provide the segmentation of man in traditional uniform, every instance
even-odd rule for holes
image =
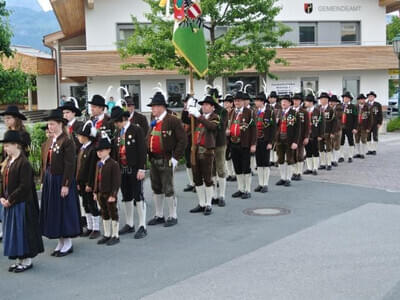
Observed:
[[[135,232],[134,223],[134,206],[136,207],[139,218],[139,227],[134,236],[135,240],[147,236],[146,223],[146,204],[143,195],[143,181],[145,177],[146,147],[145,138],[142,128],[135,124],[132,124],[129,120],[130,116],[130,112],[124,112],[122,108],[117,106],[112,109],[111,118],[117,129],[116,141],[117,155],[117,160],[120,166],[121,174],[121,190],[123,197],[122,201],[124,205],[126,225],[118,231],[120,235]]]
[[[305,105],[307,112],[308,116],[309,136],[308,143],[305,144],[306,154],[306,171],[302,174],[309,174],[318,175],[317,170],[319,166],[319,149],[318,145],[322,138],[322,113],[318,106],[315,106],[317,102],[313,93],[307,95],[305,99]]]
[[[183,191],[186,192],[194,192],[196,191],[194,182],[193,177],[193,171],[191,165],[191,148],[192,144],[191,125],[191,119],[188,112],[189,107],[188,106],[188,100],[193,97],[189,94],[183,99],[184,106],[183,110],[181,114],[181,118],[187,137],[188,142],[186,148],[185,147],[185,152],[186,170],[189,181],[189,184],[185,187]]]
[[[236,181],[236,174],[235,174],[232,160],[231,155],[231,150],[230,141],[229,137],[226,137],[226,132],[225,134],[226,144],[227,144],[225,156],[225,160],[227,173],[228,177],[227,176],[226,181]],[[232,95],[228,94],[229,95],[226,95],[223,101],[224,109],[226,109],[227,113],[227,128],[230,128],[230,117],[233,110],[233,106],[234,98]]]
[[[282,108],[280,103],[278,101],[278,93],[277,95],[276,91],[272,91],[269,96],[268,99],[268,101],[274,111],[274,113],[277,118],[280,116]],[[277,163],[278,158],[276,148],[276,144],[273,145],[273,149],[271,152],[271,165],[275,165],[275,167],[278,167],[278,161]],[[276,124],[278,120],[276,118]]]
[[[293,104],[290,95],[283,95],[280,99],[282,109],[278,118],[276,136],[276,144],[280,174],[281,179],[275,185],[283,185],[287,187],[291,185],[291,179],[293,172],[293,165],[295,161],[294,158],[298,145],[300,131],[299,130],[299,123],[296,117],[297,115],[296,111],[290,106]]]
[[[304,150],[305,146],[309,141],[310,128],[309,125],[308,114],[305,108],[302,107],[303,98],[303,94],[300,92],[294,94],[293,99],[293,109],[297,112],[296,118],[298,122],[299,134],[299,139],[297,143],[298,146],[295,152],[294,158],[295,162],[293,174],[291,180],[297,181],[301,180],[301,175],[303,171],[304,159]]]
[[[250,155],[251,153],[255,153],[256,149],[256,129],[253,117],[253,111],[243,106],[245,97],[241,91],[238,91],[235,97],[234,104],[235,108],[230,117],[230,128],[227,128],[227,136],[230,136],[231,153],[238,184],[238,191],[233,194],[232,197],[237,198],[247,199],[251,197],[250,188],[251,190],[251,180]]]
[[[184,130],[181,120],[172,114],[167,112],[167,105],[164,94],[158,91],[152,98],[151,103],[147,105],[151,107],[154,119],[151,123],[151,130],[148,136],[148,151],[151,165],[150,172],[151,185],[154,194],[155,212],[154,218],[149,221],[147,225],[153,225],[162,224],[166,227],[174,226],[178,223],[177,214],[177,200],[175,196],[173,179],[174,170],[178,163],[179,159],[183,157],[185,148],[187,144],[187,136]],[[169,215],[166,221],[164,217],[164,199],[167,202]]]
[[[147,136],[149,129],[149,124],[147,118],[142,114],[137,111],[136,112],[134,99],[132,96],[128,96],[124,98],[126,102],[127,106],[127,110],[129,113],[129,120],[130,124],[135,124],[139,126],[142,130],[145,137]]]
[[[353,99],[353,95],[349,92],[345,92],[342,96],[343,102],[343,113],[341,119],[342,126],[341,147],[340,157],[339,162],[344,162],[346,154],[344,148],[346,136],[349,144],[348,151],[348,162],[351,163],[353,162],[354,148],[355,148],[354,143],[354,135],[357,131],[358,115],[357,108],[358,107],[351,103]]]
[[[382,125],[383,121],[383,117],[382,106],[380,103],[375,100],[377,96],[375,92],[372,91],[367,94],[368,100],[368,104],[372,111],[373,118],[373,122],[371,130],[368,135],[367,142],[368,140],[368,150],[367,155],[376,155],[376,153],[378,142],[378,136],[379,130]],[[372,143],[372,139],[373,137],[373,141]]]
[[[271,151],[275,136],[276,125],[274,111],[269,104],[265,94],[260,92],[255,98],[255,108],[256,110],[255,119],[257,134],[256,159],[259,184],[254,191],[257,192],[264,193],[268,192],[269,179],[270,175],[270,151]]]
[[[201,212],[205,215],[210,215],[212,211],[213,185],[214,184],[212,179],[213,165],[215,161],[216,137],[219,124],[219,117],[215,112],[215,107],[218,105],[211,95],[207,95],[204,100],[199,102],[201,106],[201,113],[194,107],[189,107],[189,114],[195,117],[194,142],[193,140],[196,153],[194,163],[192,164],[193,168],[194,181],[196,186],[196,191],[198,198],[198,205],[189,212],[193,213],[197,213]]]
[[[110,138],[112,141],[113,137],[114,129],[110,121],[110,117],[105,114],[105,110],[107,106],[105,99],[100,95],[94,95],[91,100],[87,103],[90,105],[90,112],[91,114],[90,119],[97,130],[98,132],[98,137],[100,137],[101,133],[101,132],[105,132]]]
[[[333,142],[336,124],[335,115],[334,109],[329,106],[329,101],[330,97],[328,93],[322,92],[319,97],[320,105],[320,109],[322,114],[323,126],[323,137],[319,144],[320,158],[320,163],[321,165],[319,169],[325,169],[329,171],[332,169],[332,156]]]
[[[366,154],[367,143],[367,139],[373,125],[373,117],[372,110],[368,104],[364,102],[367,99],[364,94],[360,94],[357,98],[359,102],[358,107],[358,120],[357,125],[358,123],[357,131],[355,135],[356,150],[357,154],[356,153],[355,158],[359,158],[364,159]]]
[[[342,129],[342,124],[341,119],[342,121],[343,108],[337,96],[338,95],[332,94],[329,100],[329,104],[334,110],[335,115],[334,128],[334,136],[332,146],[332,166],[333,166],[337,167],[340,154],[341,139]]]

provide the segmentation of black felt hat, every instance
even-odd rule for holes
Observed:
[[[68,101],[64,103],[64,105],[59,107],[62,111],[66,110],[70,110],[70,111],[74,112],[77,117],[81,116],[82,114],[78,106],[77,108],[76,105],[74,101]]]
[[[340,103],[340,101],[337,96],[338,95],[334,95],[334,94],[330,97],[329,102],[335,102]]]
[[[60,109],[54,109],[49,112],[48,117],[47,115],[44,119],[44,121],[54,121],[61,122],[65,124],[69,123],[68,122],[63,116],[63,111]]]
[[[362,93],[358,95],[357,100],[363,99],[367,99],[367,97]]]
[[[329,94],[327,92],[323,92],[319,95],[318,99],[325,98],[327,98],[329,101],[330,97]]]
[[[305,101],[312,102],[315,104],[317,102],[315,96],[312,94],[308,94],[305,98],[304,102]]]
[[[346,97],[350,98],[352,101],[354,97],[353,96],[349,91],[347,91],[341,96],[342,98]]]
[[[96,151],[107,149],[111,149],[112,147],[112,145],[110,139],[107,137],[102,137],[98,142],[96,146]]]
[[[269,98],[277,98],[278,99],[279,98],[277,92],[276,91],[272,91],[268,97]]]
[[[98,96],[97,94],[92,97],[91,101],[88,102],[88,104],[101,107],[108,107],[105,100],[103,96],[99,95]]]
[[[234,99],[237,100],[244,100],[245,98],[245,96],[243,92],[242,91],[238,91],[235,95]]]
[[[294,94],[292,98],[292,100],[296,100],[295,99],[303,101],[304,99],[303,93],[299,92],[298,92]]]
[[[94,139],[95,138],[97,134],[97,130],[93,124],[92,121],[88,120],[84,125],[79,128],[77,134],[83,136]]]
[[[156,92],[156,94],[151,98],[151,102],[146,106],[150,106],[148,107],[159,105],[167,107],[168,105],[164,96],[161,92]]]
[[[365,96],[369,97],[371,95],[375,97],[376,99],[377,97],[377,96],[375,92],[373,91],[371,91]]]
[[[284,94],[286,95],[281,95],[279,98],[280,101],[284,100],[288,100],[289,102],[293,104],[293,102],[292,97],[288,94]]]
[[[10,115],[14,117],[18,118],[22,120],[26,120],[26,117],[21,113],[19,111],[18,107],[14,105],[9,105],[5,111],[1,113],[0,112],[0,116]]]
[[[234,97],[230,94],[227,94],[223,100],[221,101],[226,102],[224,101],[229,102],[233,102],[234,101]]]
[[[204,99],[198,102],[199,105],[201,105],[205,103],[208,103],[214,106],[214,107],[218,107],[219,105],[213,97],[209,95],[206,95]]]
[[[121,122],[123,121],[123,117],[125,117],[129,118],[130,114],[129,112],[125,111],[120,107],[118,106],[114,106],[111,113],[111,120],[115,122]]]
[[[254,99],[255,101],[259,100],[265,102],[263,103],[268,102],[267,98],[264,92],[260,92],[262,93],[258,93]]]
[[[20,131],[14,130],[7,130],[4,135],[3,140],[0,140],[0,143],[12,143],[23,144]]]

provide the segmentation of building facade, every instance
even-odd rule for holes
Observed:
[[[388,100],[388,87],[389,69],[397,68],[397,59],[386,40],[386,13],[399,9],[400,1],[386,0],[311,0],[299,1],[281,0],[276,3],[283,8],[276,19],[293,29],[283,37],[295,45],[287,49],[277,49],[277,56],[287,59],[288,65],[271,65],[271,72],[278,76],[277,80],[267,79],[268,91],[276,90],[280,93],[292,92],[307,88],[330,91],[340,93],[347,89],[354,94],[375,90],[381,102],[386,104]],[[189,91],[189,77],[178,74],[175,70],[121,69],[122,62],[117,51],[118,42],[128,38],[133,31],[131,15],[137,17],[140,22],[146,23],[145,13],[149,12],[148,5],[141,1],[123,0],[71,0],[67,1],[53,0],[52,5],[61,27],[62,31],[50,34],[44,37],[44,43],[52,49],[57,62],[56,81],[58,85],[58,95],[77,96],[85,101],[95,94],[105,94],[109,86],[114,86],[108,95],[118,99],[122,97],[120,86],[126,87],[130,93],[136,96],[137,106],[141,111],[148,111],[147,103],[154,92],[152,88],[160,82],[173,100],[172,106],[181,107],[181,98]],[[214,84],[221,87],[225,93],[231,90],[236,80],[242,80],[253,85],[255,90],[260,90],[263,78],[253,69],[248,69],[228,78],[218,78]],[[204,93],[205,81],[195,81],[195,93],[200,98]],[[142,62],[144,57],[132,57],[128,61]],[[220,28],[221,34],[227,29]]]

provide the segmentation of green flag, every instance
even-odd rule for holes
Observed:
[[[175,28],[173,36],[173,43],[178,54],[184,58],[190,65],[200,77],[204,77],[208,70],[208,60],[206,47],[206,43],[204,35],[203,26],[194,20],[187,19],[184,21],[179,23],[179,25],[175,24]]]

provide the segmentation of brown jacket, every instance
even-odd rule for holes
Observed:
[[[93,190],[94,184],[94,179],[96,164],[98,160],[97,154],[95,148],[95,144],[93,141],[90,145],[83,150],[79,150],[78,152],[77,167],[77,174],[76,179],[79,184],[83,184],[92,188]]]
[[[99,160],[96,166],[95,176],[94,193],[103,193],[116,198],[121,184],[121,176],[119,164],[114,160],[110,157],[105,161],[104,165],[101,169],[101,182],[99,182],[99,176],[100,168],[99,164],[101,163]]]
[[[368,130],[372,130],[371,129],[373,125],[373,116],[371,108],[367,105],[369,104],[363,104],[365,105],[361,108],[359,105],[358,108],[358,121],[359,119],[357,131],[363,130],[362,131]],[[360,121],[361,119],[361,123]]]
[[[253,110],[247,109],[249,108],[244,107],[243,110],[242,115],[239,121],[240,127],[240,141],[241,147],[245,148],[249,148],[254,145],[256,145],[256,129],[255,122],[253,118]],[[233,124],[237,116],[236,113],[236,109],[233,109],[230,114],[229,119],[229,124]],[[233,143],[232,139],[231,137],[231,142]]]
[[[221,108],[218,113],[216,112],[218,114],[219,118],[219,122],[216,135],[216,147],[218,147],[225,146],[227,141],[226,138],[226,130],[228,123],[228,113],[226,109],[225,108]]]
[[[181,120],[171,113],[167,113],[163,120],[161,131],[161,137],[164,155],[164,158],[168,160],[172,158],[178,160],[182,158],[187,144],[187,134],[186,134]],[[152,134],[152,128],[148,131],[147,141],[150,141],[150,137]],[[148,149],[150,157],[153,155]]]
[[[295,143],[297,144],[299,140],[299,133],[300,135],[299,126],[299,121],[297,118],[297,112],[291,107],[288,111],[286,115],[284,115],[284,111],[282,109],[281,111],[279,117],[278,115],[278,120],[276,134],[276,142],[279,143],[285,143],[289,145]],[[286,138],[283,138],[283,136],[281,133],[281,126],[282,122],[286,119],[287,125],[287,131]]]
[[[145,170],[146,154],[146,144],[145,137],[142,130],[139,126],[135,124],[131,124],[127,129],[125,133],[125,142],[126,154],[128,166],[138,170],[138,169]],[[121,130],[117,130],[116,146],[117,160],[120,161],[119,148],[121,144],[121,140],[120,134]]]
[[[274,109],[268,104],[267,103],[262,120],[260,120],[260,118],[258,114],[258,111],[255,111],[255,114],[256,126],[259,121],[261,121],[263,125],[263,136],[260,138],[264,139],[267,144],[273,144],[275,139],[276,129],[276,117],[274,111]]]
[[[76,120],[75,121],[72,126],[72,134],[70,134],[70,136],[73,140],[75,144],[75,148],[77,152],[78,153],[80,149],[81,145],[77,137],[77,134],[79,131],[83,126],[84,125],[83,122]],[[68,125],[67,128],[69,131]]]
[[[322,115],[323,125],[323,134],[333,134],[337,131],[335,131],[336,125],[335,112],[333,108],[329,106],[329,103],[324,111],[322,106],[320,106],[321,111]]]
[[[75,145],[72,139],[67,136],[69,135],[62,133],[57,139],[53,147],[51,159],[51,174],[56,175],[63,175],[62,186],[69,186],[75,176],[76,158],[76,154]],[[42,171],[46,170],[48,154],[49,149],[52,145],[53,139],[49,138],[46,142],[42,152]]]
[[[203,128],[200,132],[201,137],[204,133],[205,141],[205,145],[203,146],[207,149],[215,149],[216,145],[216,135],[220,120],[219,116],[215,113],[211,113],[208,119],[206,119],[204,115],[202,115],[198,118],[195,119],[195,131],[200,130],[198,127],[199,124],[203,124]]]
[[[298,143],[299,145],[303,145],[303,143],[304,139],[309,138],[310,134],[309,117],[307,110],[302,107],[301,106],[297,112],[297,119],[299,123],[298,130],[299,128],[299,139]]]
[[[342,120],[342,116],[344,112],[343,111],[344,108],[342,104],[340,103],[339,103],[334,107],[335,117],[335,126],[334,131],[335,133],[340,132],[343,128]]]
[[[27,201],[32,201],[33,197],[32,191],[33,189],[33,170],[27,158],[21,153],[21,154],[11,165],[8,172],[8,186],[6,187],[6,181],[5,174],[6,167],[2,173],[2,186],[1,197],[5,198],[9,201],[11,205]],[[8,196],[9,197],[5,197],[5,191],[7,188]]]

